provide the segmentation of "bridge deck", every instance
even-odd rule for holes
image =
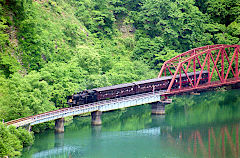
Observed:
[[[166,91],[156,91],[158,92],[142,93],[144,94],[133,95],[125,97],[108,100],[101,101],[72,107],[59,109],[36,115],[18,119],[7,122],[7,125],[13,125],[17,127],[28,125],[33,125],[49,121],[54,120],[65,117],[70,116],[78,115],[90,112],[99,111],[107,111],[128,107],[133,106],[150,103],[160,101],[162,95],[167,94]]]
[[[214,81],[210,83],[204,83],[206,84],[197,85],[199,86],[195,88],[191,87],[184,87],[180,89],[176,89],[170,90],[172,91],[168,93],[170,94],[174,94],[173,95],[186,92],[191,92],[195,90],[200,90],[212,88],[223,86],[228,85],[232,85],[240,82],[240,79],[239,79],[232,78],[227,80],[225,81],[227,82],[223,83],[220,81]]]

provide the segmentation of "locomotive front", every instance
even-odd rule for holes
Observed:
[[[72,106],[76,106],[85,104],[90,103],[97,101],[97,99],[96,92],[92,90],[85,90],[80,92],[67,97],[68,101],[68,105]]]

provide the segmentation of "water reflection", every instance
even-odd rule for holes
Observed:
[[[91,127],[91,121],[89,117],[76,118],[70,125],[66,126],[65,133],[57,134],[50,130],[36,136],[35,144],[30,149],[25,151],[22,157],[63,157],[72,158],[85,157],[89,158],[122,157],[148,157],[152,158],[163,157],[181,157],[185,158],[196,157],[217,157],[221,158],[228,157],[239,158],[239,142],[240,104],[239,90],[229,92],[209,93],[198,96],[182,98],[182,100],[178,101],[171,105],[168,114],[164,116],[151,115],[151,108],[147,105],[120,110],[108,113],[103,113],[102,118],[103,122],[102,126]]]
[[[101,137],[101,132],[102,126],[92,126],[91,130],[92,128],[92,132],[90,133],[92,133],[92,137],[96,137],[97,138]]]
[[[239,123],[235,124],[218,126],[211,126],[207,128],[188,129],[184,129],[180,130],[176,129],[172,132],[168,133],[168,142],[170,143],[177,148],[181,148],[181,150],[185,152],[193,155],[196,157],[217,157],[221,158],[228,157],[239,157]]]
[[[64,146],[64,133],[55,133],[55,143],[54,147],[60,147]]]

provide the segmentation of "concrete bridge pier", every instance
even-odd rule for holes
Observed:
[[[63,133],[64,131],[64,118],[60,118],[56,120],[55,121],[55,132],[58,133]]]
[[[165,106],[168,104],[172,103],[172,99],[168,99],[166,98],[162,100],[157,102],[152,103],[152,114],[155,115],[165,115]]]
[[[152,112],[150,112],[154,115],[165,115],[165,105],[167,104],[160,102],[154,102],[156,103],[152,103]]]
[[[102,112],[100,111],[95,111],[91,113],[92,121],[91,122],[93,126],[97,126],[102,124],[101,118]]]
[[[31,132],[32,131],[32,127],[33,126],[29,125],[27,127],[28,132]]]

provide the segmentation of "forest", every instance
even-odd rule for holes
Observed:
[[[66,97],[81,90],[153,78],[157,76],[163,62],[182,52],[201,46],[216,44],[240,44],[240,0],[0,0],[0,121],[5,121],[33,115],[68,106],[66,102]],[[21,133],[22,129],[10,129],[0,123],[0,136],[13,135],[12,139],[19,139],[19,145],[11,144],[12,149],[8,150],[10,139],[0,139],[0,157],[11,154],[10,156],[19,155],[21,150],[23,146],[33,143],[33,134],[26,134],[27,142],[19,138],[17,133]],[[47,124],[37,128],[48,128]]]

